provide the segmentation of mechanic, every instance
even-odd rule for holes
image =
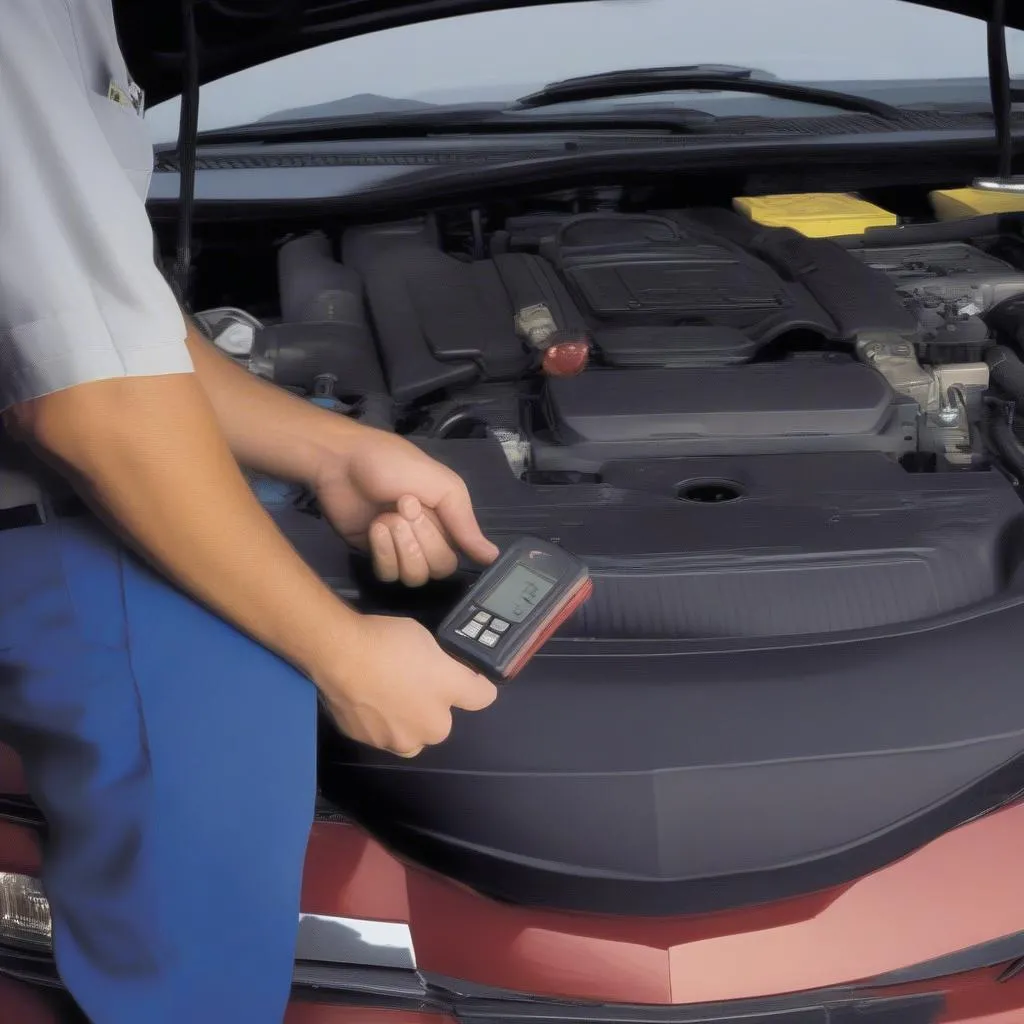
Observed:
[[[378,576],[415,586],[455,570],[458,550],[485,564],[498,554],[478,525],[461,479],[397,436],[358,425],[259,380],[220,354],[188,323],[153,258],[153,235],[144,204],[153,157],[138,97],[117,42],[110,0],[0,0],[0,404],[6,436],[0,445],[0,736],[20,752],[31,792],[49,822],[43,882],[52,908],[55,957],[62,980],[95,1024],[279,1023],[288,999],[298,921],[300,877],[314,807],[317,692],[341,729],[356,740],[408,757],[448,736],[453,709],[482,710],[496,698],[495,686],[444,654],[427,631],[410,619],[359,615],[344,604],[299,557],[258,503],[239,465],[309,486],[344,541],[370,549]],[[75,515],[72,490],[93,513]]]

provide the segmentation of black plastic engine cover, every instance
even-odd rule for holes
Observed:
[[[844,356],[707,368],[593,369],[578,377],[549,379],[545,382],[541,421],[534,425],[534,463],[539,469],[599,472],[604,464],[614,459],[839,451],[883,451],[898,455],[915,449],[917,406],[894,392],[879,373]]]
[[[594,328],[591,335],[605,363],[615,367],[647,366],[684,367],[694,368],[745,363],[757,354],[758,344],[738,328],[721,326],[661,326],[631,325]]]
[[[894,393],[884,378],[873,369],[852,361],[799,360],[732,368],[616,370],[598,370],[576,377],[548,379],[544,385],[557,439],[563,443],[648,441],[675,438],[775,438],[821,436],[863,435],[877,432],[887,416]]]
[[[877,332],[913,335],[918,327],[917,318],[905,306],[888,276],[865,262],[830,239],[809,238],[790,228],[765,228],[729,210],[701,209],[674,214],[675,218],[689,230],[710,231],[763,261],[785,279],[794,282],[829,314],[833,326],[828,337],[849,340],[864,332]]]
[[[529,370],[534,358],[514,327],[517,312],[538,305],[546,306],[558,330],[590,333],[596,347],[596,362],[611,366],[721,366],[750,361],[761,348],[792,332],[808,332],[824,340],[848,340],[863,330],[914,333],[916,321],[899,300],[892,281],[840,246],[778,229],[753,231],[743,219],[724,210],[693,214],[587,214],[553,221],[537,253],[497,251],[492,259],[464,260],[444,252],[429,221],[348,229],[342,240],[342,261],[362,276],[392,395],[403,403],[482,379],[491,381],[514,380]]]
[[[1015,638],[1024,625],[1020,505],[1009,482],[996,473],[910,474],[880,455],[707,460],[615,468],[611,485],[532,487],[515,481],[484,442],[457,442],[448,461],[468,479],[484,529],[500,543],[523,531],[556,538],[590,562],[596,590],[583,618],[549,643],[488,711],[458,718],[451,738],[409,763],[326,734],[320,781],[327,795],[401,854],[497,898],[519,903],[600,913],[658,915],[706,912],[815,891],[867,874],[1017,793],[1024,784],[1024,703],[1020,701]],[[673,496],[679,482],[706,474],[741,482],[746,496],[725,505],[695,505]],[[416,597],[429,609],[430,588]]]
[[[758,344],[765,344],[788,330],[807,329],[829,337],[837,331],[832,320],[803,287],[785,281],[762,260],[720,235],[684,220],[650,215],[594,214],[577,217],[566,223],[542,250],[563,275],[574,297],[595,324],[737,328]]]
[[[360,272],[364,281],[372,321],[376,329],[391,395],[403,403],[483,377],[493,380],[515,379],[531,365],[531,356],[516,333],[507,290],[495,261],[463,262],[443,252],[425,222],[350,229],[343,237],[342,253],[345,264]]]

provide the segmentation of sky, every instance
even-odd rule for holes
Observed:
[[[444,19],[335,42],[206,85],[201,94],[200,129],[250,122],[274,112],[364,93],[441,102],[483,101],[517,96],[551,80],[621,68],[699,63],[726,63],[763,68],[783,78],[798,80],[900,79],[985,76],[987,72],[984,23],[895,0],[591,0],[584,2],[515,9]],[[146,116],[155,142],[172,140],[177,134],[177,100],[154,107]],[[1024,76],[1024,32],[1010,33],[1011,64]]]

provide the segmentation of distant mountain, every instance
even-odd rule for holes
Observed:
[[[415,99],[439,105],[454,105],[468,103],[507,103],[520,96],[526,95],[543,87],[544,81],[537,82],[514,85],[505,84],[497,85],[475,85],[470,88],[450,88],[424,91],[416,94]]]
[[[260,119],[260,122],[288,120],[296,118],[326,118],[354,116],[378,113],[390,113],[426,109],[434,104],[427,102],[410,99],[402,99],[371,94],[359,94],[341,99],[314,105],[277,111]]]

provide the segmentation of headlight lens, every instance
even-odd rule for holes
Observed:
[[[0,944],[36,952],[50,952],[52,948],[52,923],[49,903],[37,878],[19,874],[0,872]]]

